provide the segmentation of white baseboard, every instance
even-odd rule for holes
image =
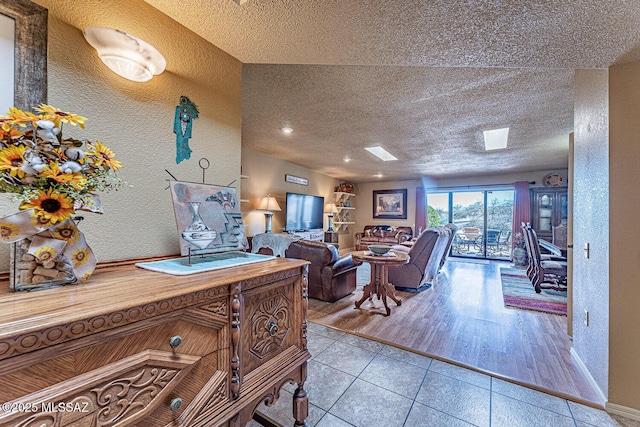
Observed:
[[[572,356],[576,361],[580,369],[587,379],[590,384],[597,393],[601,403],[606,406],[607,398],[604,394],[584,363],[576,352],[572,345],[570,352]]]
[[[607,403],[605,409],[609,413],[622,416],[631,419],[635,420],[640,421],[640,410],[635,409],[611,403]]]
[[[587,378],[589,382],[604,403],[606,412],[617,415],[623,416],[623,417],[635,420],[640,421],[640,410],[623,406],[617,404],[609,403],[594,379],[581,359],[572,347],[570,351],[572,356],[576,361],[580,369]]]

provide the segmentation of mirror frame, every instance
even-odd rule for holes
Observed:
[[[48,29],[48,10],[41,6],[29,0],[0,0],[0,13],[15,19],[15,41],[14,106],[24,110],[30,110],[42,103],[47,103],[47,51]]]

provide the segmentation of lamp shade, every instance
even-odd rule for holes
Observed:
[[[334,204],[336,203],[327,203],[324,208],[324,213],[333,214],[337,213],[338,211],[337,206]]]
[[[281,209],[277,201],[274,196],[267,195],[261,199],[260,203],[257,209],[259,210],[272,211],[281,211]]]
[[[83,32],[84,36],[88,43],[96,49],[100,58],[104,64],[117,74],[132,81],[142,82],[150,80],[153,76],[162,73],[166,67],[166,61],[160,52],[148,43],[134,36],[118,30],[102,27],[88,27]]]

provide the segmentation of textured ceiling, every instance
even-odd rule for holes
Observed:
[[[337,177],[358,182],[373,181],[375,173],[382,172],[385,180],[430,176],[435,177],[488,174],[562,168],[567,166],[568,134],[573,130],[573,76],[575,68],[599,68],[640,60],[640,0],[461,1],[375,0],[248,0],[239,6],[234,0],[145,0],[245,64],[243,70],[243,146]],[[482,130],[511,127],[508,149],[491,152],[483,151]],[[382,163],[361,148],[380,144],[398,157],[400,161]],[[295,130],[288,136],[279,129],[286,124]],[[341,161],[344,155],[354,159],[349,165]]]

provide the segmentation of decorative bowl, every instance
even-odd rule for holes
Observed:
[[[390,251],[392,247],[388,245],[369,245],[368,248],[374,255],[383,255]]]

